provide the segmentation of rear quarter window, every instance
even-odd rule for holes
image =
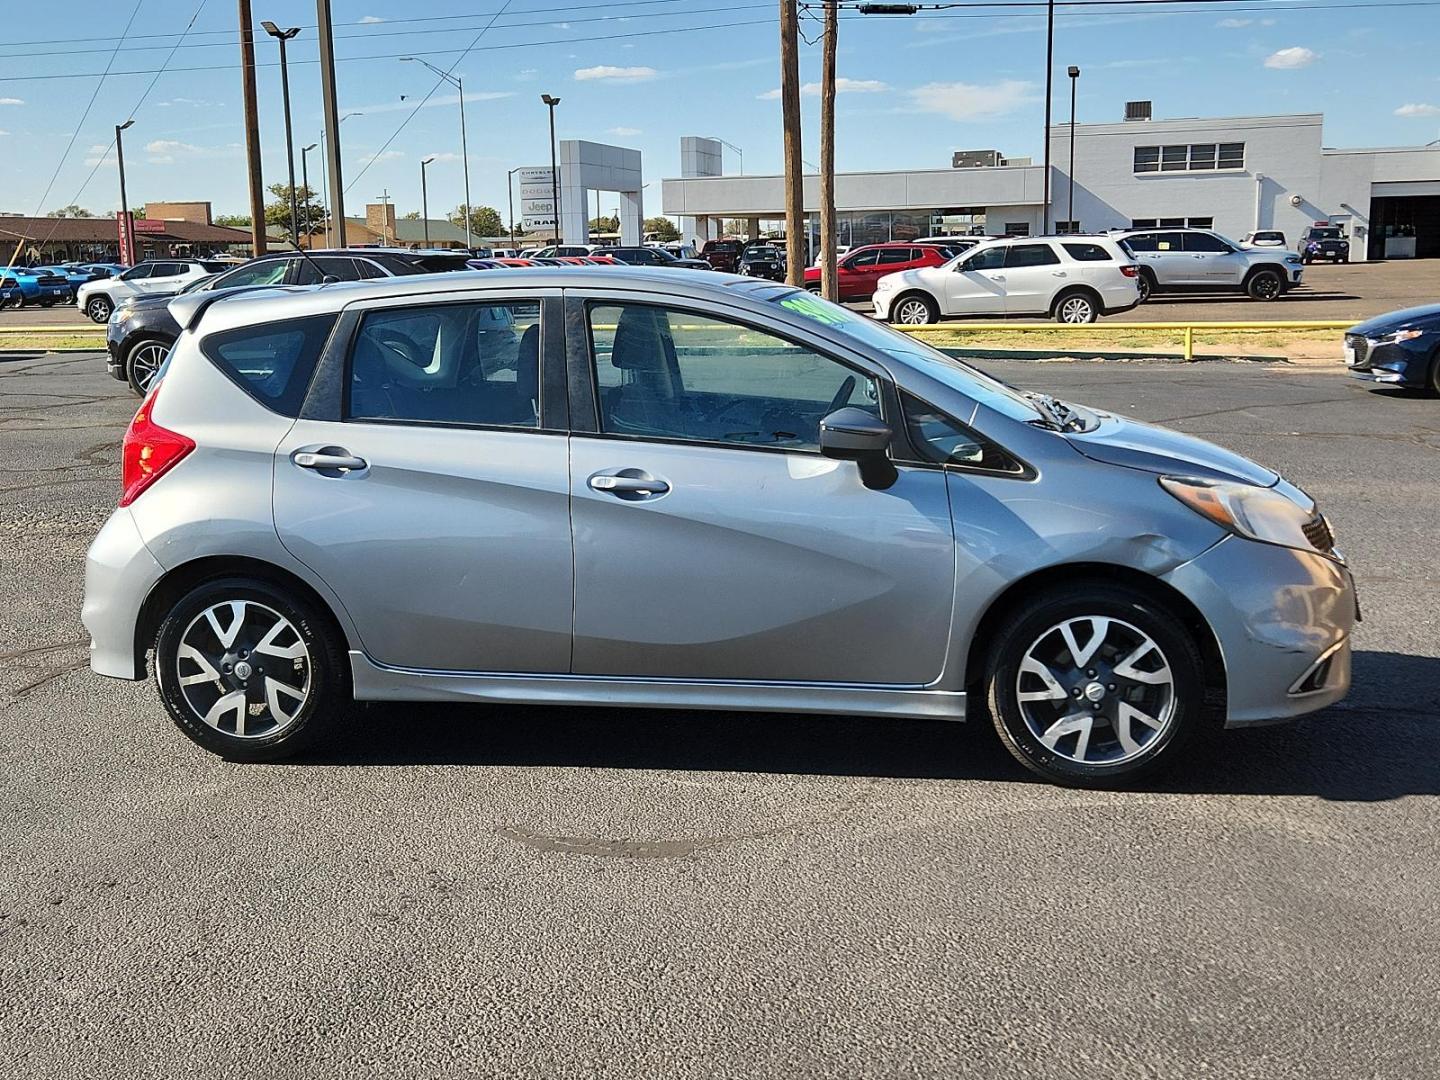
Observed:
[[[222,372],[259,403],[275,412],[292,418],[298,415],[321,351],[335,322],[333,314],[242,327],[209,335],[201,342],[201,350]]]
[[[1063,243],[1062,247],[1071,258],[1077,261],[1113,261],[1112,256],[1108,250],[1100,245],[1092,243]]]

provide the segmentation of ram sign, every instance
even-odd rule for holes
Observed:
[[[520,189],[522,224],[526,230],[553,228],[556,224],[556,214],[553,197],[553,171],[549,166],[518,169]]]

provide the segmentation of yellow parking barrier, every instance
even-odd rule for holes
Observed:
[[[1194,338],[1196,332],[1216,331],[1263,332],[1282,330],[1344,330],[1364,320],[1358,317],[1345,320],[1291,320],[1236,322],[1115,322],[1082,324],[1019,322],[945,322],[915,326],[891,324],[891,329],[923,337],[929,334],[970,334],[1000,332],[1084,333],[1124,333],[1136,331],[1161,331],[1181,334],[1183,340],[1184,360],[1194,360]]]

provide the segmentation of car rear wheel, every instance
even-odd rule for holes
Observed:
[[[126,358],[125,371],[127,380],[133,392],[142,397],[147,393],[169,351],[169,345],[157,340],[146,340],[138,343],[131,348]]]
[[[1192,635],[1172,613],[1143,593],[1122,586],[1095,584],[1048,590],[1017,610],[997,633],[986,670],[986,701],[1002,743],[1023,765],[1045,778],[1084,787],[1116,785],[1176,760],[1203,722],[1205,690],[1201,655]]]
[[[933,299],[921,293],[912,293],[901,297],[894,304],[892,310],[892,321],[902,325],[927,325],[937,322],[939,318],[939,311]]]
[[[1150,272],[1146,269],[1142,268],[1139,273],[1137,284],[1139,294],[1140,302],[1144,302],[1151,298],[1154,291],[1154,282]]]
[[[1086,324],[1095,322],[1099,315],[1099,306],[1092,294],[1084,291],[1071,291],[1060,295],[1055,301],[1052,311],[1055,321],[1070,324]]]
[[[258,762],[284,758],[314,744],[333,730],[350,698],[344,643],[329,622],[307,603],[262,580],[237,577],[213,580],[198,585],[174,606],[162,623],[155,646],[154,667],[160,697],[177,726],[199,746],[233,761]]]
[[[1270,301],[1278,298],[1283,294],[1284,283],[1278,271],[1268,269],[1255,270],[1246,283],[1247,294],[1253,299],[1265,301]]]
[[[87,301],[85,309],[86,315],[93,321],[99,323],[107,322],[113,309],[113,305],[109,298],[104,296],[96,296]]]

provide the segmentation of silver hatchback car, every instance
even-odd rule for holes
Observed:
[[[172,306],[183,333],[124,439],[121,503],[89,549],[84,613],[95,672],[134,681],[153,668],[162,702],[181,729],[204,748],[240,761],[275,760],[342,729],[351,699],[599,704],[955,719],[988,715],[1011,752],[1033,771],[1064,783],[1113,785],[1183,755],[1186,742],[1208,726],[1255,724],[1310,713],[1347,693],[1356,604],[1351,576],[1312,500],[1268,469],[1194,438],[1011,387],[881,324],[780,283],[717,274],[553,268],[492,274],[427,276],[177,299]]]

